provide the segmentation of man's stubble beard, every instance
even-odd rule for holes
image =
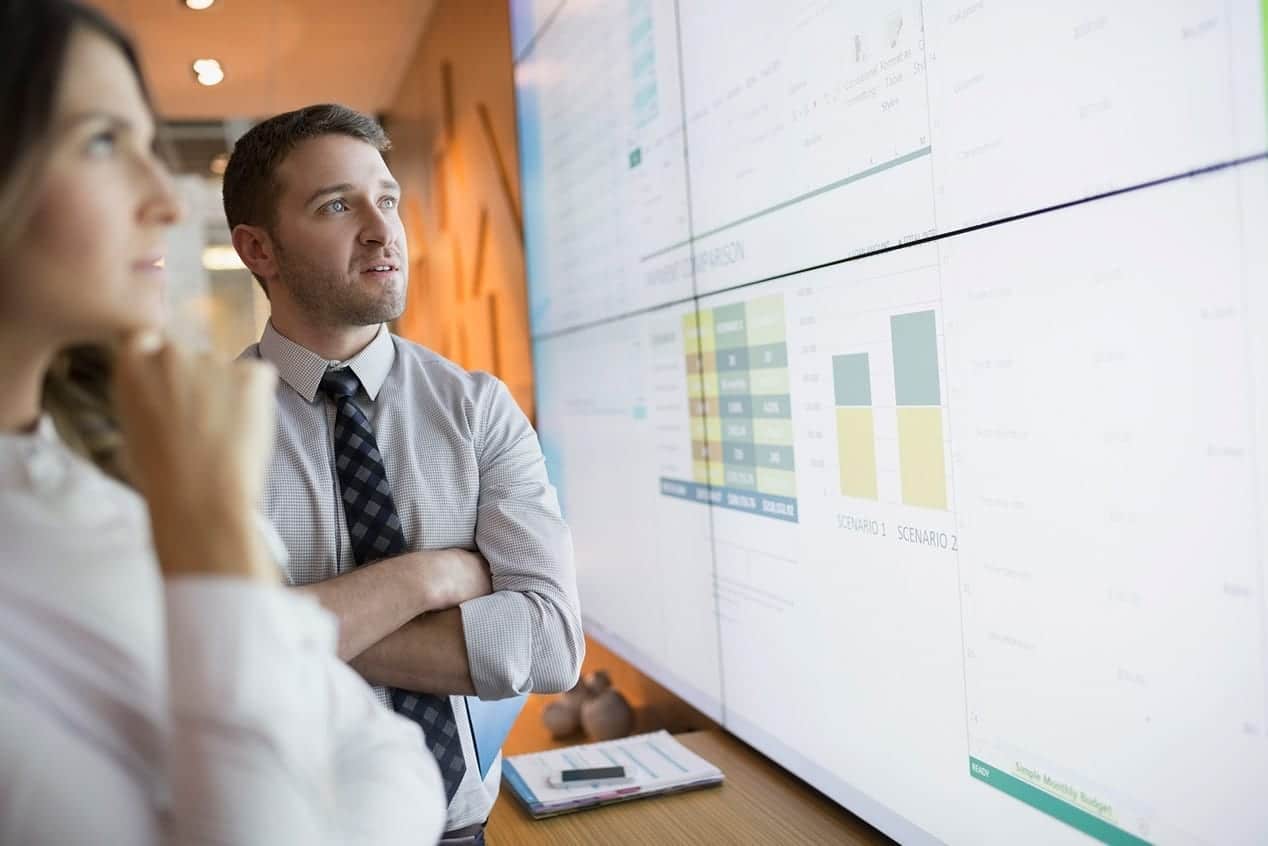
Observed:
[[[288,251],[276,238],[274,243],[279,273],[276,281],[286,288],[293,302],[312,320],[324,326],[361,326],[374,325],[396,319],[403,313],[408,285],[406,263],[400,262],[400,281],[395,288],[384,287],[372,293],[348,282],[348,269],[341,273],[307,262],[301,254]]]

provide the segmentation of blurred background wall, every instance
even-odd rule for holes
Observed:
[[[404,214],[411,248],[411,287],[409,308],[397,325],[398,333],[432,348],[470,369],[489,370],[503,379],[526,412],[532,415],[532,375],[525,289],[508,8],[503,0],[438,0],[398,89],[384,116],[395,146],[389,163],[405,190]]]

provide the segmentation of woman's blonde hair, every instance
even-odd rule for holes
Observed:
[[[58,356],[45,378],[42,403],[62,438],[69,447],[94,463],[99,469],[118,480],[127,483],[128,477],[122,440],[110,396],[111,352],[103,346],[89,345],[66,350]]]
[[[77,28],[89,29],[117,46],[133,68],[144,94],[146,89],[134,49],[126,36],[101,13],[71,0],[0,0],[0,115],[4,117],[5,131],[0,134],[0,257],[17,244],[28,219],[28,210],[43,176],[49,129],[72,35]],[[122,443],[110,396],[111,351],[102,346],[80,346],[63,351],[46,374],[41,403],[66,443],[116,479],[127,480]]]

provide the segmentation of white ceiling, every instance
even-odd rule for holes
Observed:
[[[260,118],[316,102],[338,102],[371,113],[383,111],[393,98],[431,12],[435,0],[217,0],[208,11],[190,11],[181,0],[90,0],[135,37],[160,116],[168,120]],[[208,88],[196,82],[191,66],[198,57],[219,59],[227,76],[221,84]]]

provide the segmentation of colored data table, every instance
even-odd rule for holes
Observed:
[[[788,360],[783,295],[777,295],[685,314],[682,325],[689,407],[693,477],[689,480],[661,479],[661,491],[665,494],[793,522],[798,520]]]

